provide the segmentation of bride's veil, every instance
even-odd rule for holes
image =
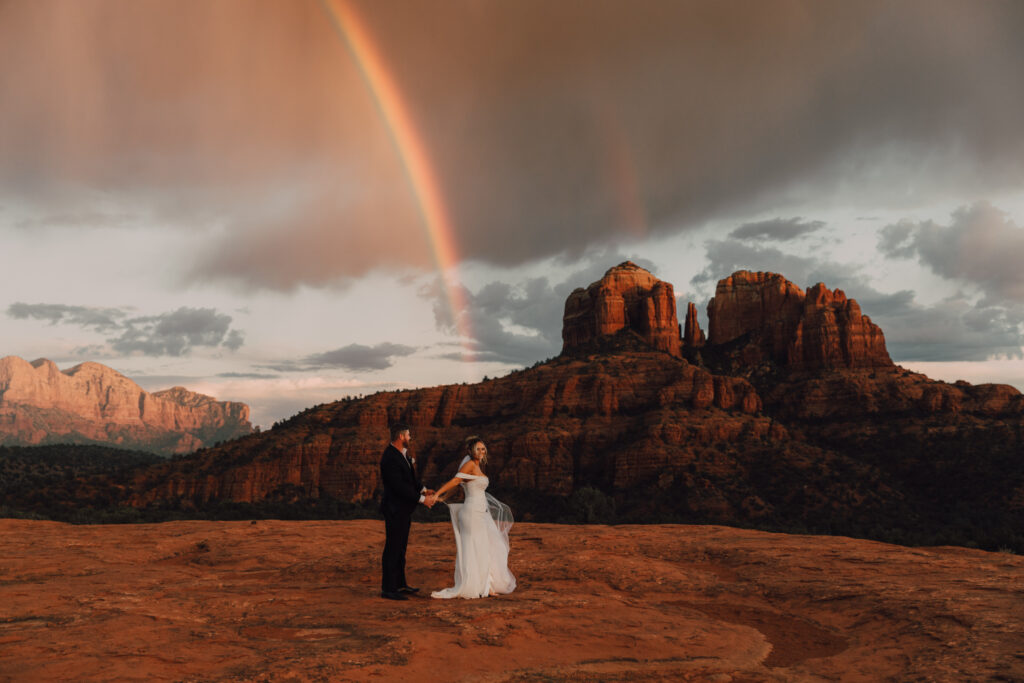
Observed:
[[[509,533],[514,523],[514,519],[510,507],[497,499],[489,493],[485,491],[485,496],[488,503],[489,513],[494,520],[499,530],[505,538],[507,545]],[[461,471],[462,467],[471,459],[468,455],[462,459],[456,471]]]
[[[506,546],[508,545],[508,541],[509,533],[514,523],[513,515],[509,506],[501,502],[490,494],[485,492],[486,497],[490,514],[494,520],[499,530],[505,538]]]

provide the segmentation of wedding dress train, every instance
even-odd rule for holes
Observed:
[[[489,482],[486,476],[471,475],[459,472],[454,476],[466,480],[460,484],[465,492],[465,503],[449,505],[454,530],[456,547],[455,586],[431,593],[433,598],[477,598],[495,594],[505,594],[513,592],[517,581],[508,568],[509,542],[509,530],[513,523],[510,509],[485,492]]]

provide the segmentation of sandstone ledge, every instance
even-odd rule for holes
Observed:
[[[1020,646],[1024,623],[1024,557],[956,548],[917,549],[838,537],[794,536],[711,526],[571,526],[518,524],[513,531],[512,567],[521,584],[513,595],[492,599],[394,603],[376,598],[382,522],[175,522],[156,525],[92,526],[0,519],[0,542],[5,551],[0,580],[0,680],[190,680],[217,681],[472,680],[476,681],[601,680],[743,681],[1016,680],[1024,678]],[[448,585],[454,558],[449,524],[415,524],[411,536],[409,577],[425,591]]]

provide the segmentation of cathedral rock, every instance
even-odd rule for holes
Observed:
[[[696,304],[688,303],[684,331],[680,332],[673,287],[630,261],[611,268],[600,281],[574,291],[566,301],[563,322],[563,354],[592,348],[595,341],[630,330],[653,348],[681,358],[684,350],[706,349],[708,354],[728,359],[732,368],[752,368],[768,362],[792,371],[893,367],[881,329],[862,314],[859,305],[840,290],[831,291],[820,282],[806,292],[777,273],[739,271],[718,282],[715,295],[708,304],[709,333],[707,339],[698,324]]]

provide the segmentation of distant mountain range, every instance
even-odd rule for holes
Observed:
[[[115,445],[124,448],[150,451],[164,455],[181,454],[251,433],[253,429],[249,419],[249,407],[242,403],[221,401],[177,387],[149,394],[130,379],[102,364],[87,362],[61,372],[52,361],[45,359],[28,362],[13,355],[0,359],[0,445],[28,445],[66,443]]]

